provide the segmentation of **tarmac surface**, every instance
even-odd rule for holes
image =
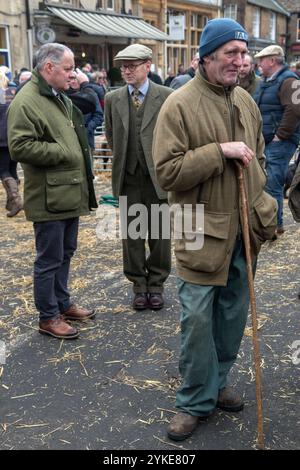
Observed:
[[[32,269],[34,258],[34,244],[32,224],[26,221],[23,212],[13,219],[6,219],[4,207],[4,192],[0,188],[0,339],[6,350],[6,362],[0,366],[0,449],[47,449],[148,450],[163,451],[215,449],[255,449],[257,424],[250,316],[238,359],[230,375],[231,382],[245,399],[245,409],[239,413],[217,412],[205,422],[201,423],[191,438],[181,443],[169,440],[166,435],[166,426],[174,414],[175,393],[179,383],[178,362],[180,346],[180,307],[177,295],[175,267],[167,282],[165,294],[166,304],[164,310],[136,312],[131,308],[131,286],[123,276],[121,244],[119,239],[101,240],[96,236],[96,227],[102,221],[98,214],[81,219],[79,245],[71,266],[70,287],[74,301],[80,305],[98,309],[96,318],[78,326],[81,332],[79,340],[63,341],[38,334],[38,318],[32,298]],[[300,302],[297,295],[300,290],[300,228],[293,220],[285,202],[286,232],[275,242],[265,244],[260,255],[256,279],[256,294],[262,362],[265,449],[298,449],[300,444],[299,429],[299,397],[300,343],[299,322]],[[98,196],[111,193],[109,179],[102,175],[97,183]]]

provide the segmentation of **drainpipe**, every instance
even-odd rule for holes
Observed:
[[[167,33],[167,0],[162,0],[163,21],[162,26],[164,27],[162,28],[165,33]],[[163,76],[164,74],[164,80],[166,79],[167,75],[167,70],[168,66],[167,61],[167,40],[163,41],[163,49],[164,71]]]
[[[28,45],[28,50],[29,66],[30,70],[32,68],[33,58],[33,46],[32,27],[30,13],[30,7],[29,0],[25,0],[26,18],[27,39]]]
[[[286,62],[288,61],[288,57],[289,41],[290,37],[289,33],[289,29],[290,17],[287,16],[286,19],[286,24],[285,41],[285,58]]]

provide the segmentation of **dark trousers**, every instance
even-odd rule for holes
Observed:
[[[1,180],[8,177],[12,177],[17,180],[18,180],[17,173],[17,162],[13,161],[10,157],[9,150],[7,147],[0,147],[0,178]]]
[[[72,218],[64,220],[58,221],[34,222],[34,226],[36,249],[37,255],[34,264],[34,296],[36,308],[39,311],[41,320],[46,320],[54,318],[70,306],[70,295],[68,289],[68,281],[70,261],[77,247],[77,242],[79,218]]]
[[[127,239],[122,238],[123,250],[123,262],[124,274],[133,284],[133,291],[136,293],[146,292],[159,293],[163,292],[163,285],[170,273],[171,267],[171,246],[170,239],[162,239],[160,226],[158,239],[151,238],[151,222],[150,217],[152,204],[158,204],[167,203],[167,200],[160,200],[157,195],[151,179],[149,175],[144,175],[139,167],[134,175],[126,174],[122,194],[127,196],[127,205],[128,209],[135,204],[143,204],[147,209],[148,221],[148,238],[149,254],[146,253],[146,246],[145,239],[147,234],[142,238],[133,239],[128,235]],[[128,232],[128,227],[134,220],[136,216],[127,216],[127,225],[121,210],[121,220],[122,232]]]

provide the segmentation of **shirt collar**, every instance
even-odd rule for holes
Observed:
[[[149,88],[149,79],[147,79],[139,88],[140,93],[145,96],[146,96],[147,93]],[[130,96],[131,95],[135,88],[131,85],[129,83],[128,88]]]

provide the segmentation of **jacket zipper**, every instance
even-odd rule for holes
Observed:
[[[225,89],[225,91],[226,103],[229,111],[230,121],[231,133],[231,137],[232,141],[235,141],[234,121],[234,109],[231,98],[230,97],[230,93],[229,91]]]
[[[75,128],[75,126],[73,122],[72,115],[73,111],[71,107],[71,111],[70,115],[66,106],[60,97],[58,97],[59,102],[61,103],[65,111],[68,121],[69,121],[72,128]]]

